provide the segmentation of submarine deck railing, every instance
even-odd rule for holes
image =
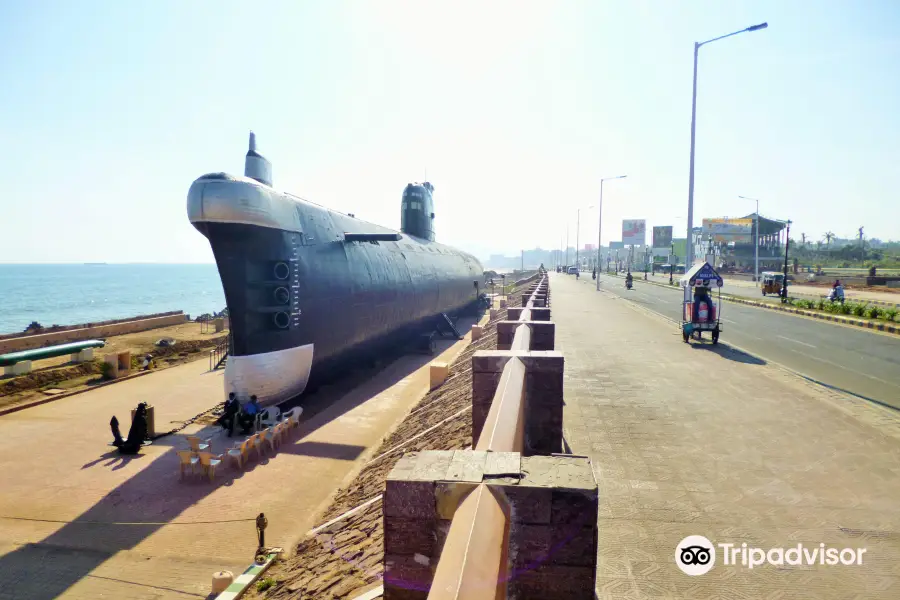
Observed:
[[[508,569],[510,513],[506,500],[498,497],[488,485],[480,484],[461,502],[453,516],[445,544],[438,563],[428,598],[432,600],[494,600],[505,598],[509,576]],[[473,450],[492,452],[522,452],[524,448],[525,403],[524,399],[526,366],[519,358],[511,358],[504,368],[481,434]],[[511,350],[528,351],[530,347],[531,329],[523,323],[516,328]],[[537,296],[547,292],[547,274],[543,274],[526,304],[519,321],[528,321]]]

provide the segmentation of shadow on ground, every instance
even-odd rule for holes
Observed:
[[[716,354],[725,359],[736,362],[754,365],[766,365],[767,361],[739,350],[726,344],[719,343],[714,345],[709,341],[702,341],[692,340],[690,345],[693,350],[707,351],[711,353]]]
[[[184,511],[224,485],[231,485],[246,473],[266,466],[266,454],[252,458],[243,470],[219,467],[213,482],[204,477],[185,477],[185,481],[180,480],[176,450],[188,449],[187,434],[175,433],[153,440],[154,449],[161,446],[168,450],[150,460],[147,466],[111,491],[92,507],[39,542],[25,544],[0,557],[0,597],[18,600],[40,600],[57,597],[84,578],[117,553],[130,550],[165,526],[176,520]],[[291,437],[306,435],[368,400],[373,394],[381,393],[435,358],[430,355],[411,355],[400,364],[392,361],[348,376],[335,383],[294,401],[305,408],[300,431]],[[284,443],[283,452],[353,461],[365,448],[344,444],[306,443]],[[101,464],[105,467],[120,468],[129,460],[140,460],[141,456],[120,457],[107,446],[112,437],[105,423],[96,438],[98,458],[85,464],[82,468],[89,469]],[[219,427],[209,426],[194,435],[209,437],[217,433],[218,453],[238,439],[227,440]],[[204,597],[193,591],[165,588],[168,597]],[[387,367],[389,375],[360,391],[358,386]],[[148,597],[158,597],[161,589],[152,585],[129,581],[130,585],[147,587]],[[457,340],[441,339],[437,341],[436,355],[448,348]],[[467,331],[476,318],[464,318],[459,321],[459,331]],[[316,417],[312,423],[305,421],[311,416]],[[248,521],[253,521],[256,515],[248,515]]]

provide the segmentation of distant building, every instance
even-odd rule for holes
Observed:
[[[754,212],[744,217],[737,218],[703,219],[704,227],[694,229],[695,257],[713,256],[717,267],[724,264],[737,270],[752,272],[755,264],[755,248],[757,237],[756,228],[757,216]],[[786,229],[786,221],[770,219],[760,216],[758,220],[759,228],[759,271],[780,269],[783,264]]]

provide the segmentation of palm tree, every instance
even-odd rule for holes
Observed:
[[[830,250],[830,245],[833,239],[835,239],[836,235],[832,232],[829,231],[824,234],[825,241]]]

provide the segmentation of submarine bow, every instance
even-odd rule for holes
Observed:
[[[427,182],[406,185],[401,200],[401,228],[399,232],[321,206],[273,188],[271,164],[257,150],[252,132],[243,177],[214,172],[195,179],[187,195],[187,213],[192,224],[208,239],[216,261],[230,315],[232,351],[226,363],[224,395],[234,391],[242,401],[256,394],[261,404],[276,404],[302,393],[310,381],[338,375],[352,367],[357,357],[375,353],[425,329],[441,313],[455,314],[469,308],[477,298],[472,284],[481,280],[484,272],[478,260],[470,254],[434,241],[433,186]]]

